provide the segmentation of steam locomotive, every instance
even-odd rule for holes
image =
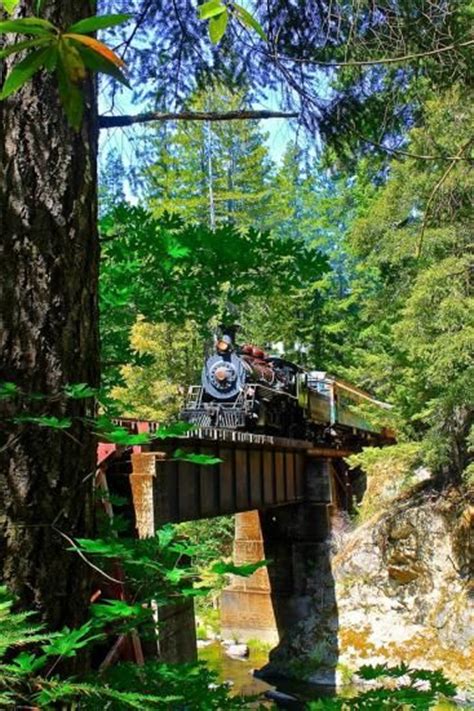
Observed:
[[[235,341],[236,327],[222,329],[215,342],[214,351],[206,360],[202,371],[201,384],[189,387],[182,418],[200,428],[218,428],[249,431],[285,437],[308,439],[315,442],[346,442],[353,437],[382,443],[393,439],[393,434],[375,422],[378,418],[369,418],[366,411],[377,412],[391,408],[387,404],[377,400],[363,390],[321,371],[307,371],[295,364],[280,357],[266,354],[262,349],[250,344],[238,346]]]

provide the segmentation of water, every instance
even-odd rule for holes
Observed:
[[[235,695],[250,696],[259,696],[265,704],[265,692],[277,691],[296,698],[298,702],[282,706],[282,708],[290,708],[296,711],[305,709],[306,702],[334,694],[333,690],[328,688],[286,679],[279,679],[263,680],[253,676],[254,670],[258,670],[268,662],[268,654],[262,651],[251,650],[248,658],[242,659],[235,659],[228,656],[220,642],[213,642],[198,650],[199,659],[206,662],[209,668],[216,672],[221,682],[232,682],[231,693]],[[272,702],[268,701],[268,708],[276,708]]]

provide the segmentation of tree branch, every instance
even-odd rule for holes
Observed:
[[[400,56],[379,58],[381,59],[365,60],[337,61],[324,61],[311,58],[293,57],[279,54],[275,51],[273,54],[267,55],[274,60],[283,60],[296,63],[305,64],[310,64],[323,67],[333,68],[365,66],[370,66],[382,64],[390,64],[410,61],[416,59],[443,53],[474,44],[474,40],[469,40],[464,42],[441,47],[423,52],[413,53]]]
[[[178,112],[150,112],[134,115],[112,116],[99,116],[99,128],[104,129],[129,126],[138,123],[144,123],[158,121],[172,121],[176,120],[193,121],[220,121],[280,118],[294,118],[300,115],[296,112],[286,112],[267,110],[233,110],[235,111],[221,112],[188,111]]]
[[[432,190],[426,205],[425,212],[419,238],[416,250],[416,257],[420,259],[423,246],[423,242],[432,203],[438,191],[445,181],[456,164],[456,162],[469,147],[473,143],[474,139],[470,138],[467,142],[462,145],[458,152],[453,158],[451,162]]]

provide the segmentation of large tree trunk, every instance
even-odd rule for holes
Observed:
[[[87,109],[83,126],[78,134],[69,128],[58,97],[56,78],[43,72],[0,105],[0,264],[0,380],[12,381],[25,392],[54,396],[67,384],[81,382],[96,386],[99,378],[97,294],[98,268],[98,242],[96,222],[96,190],[97,123],[95,90],[92,82],[86,83]],[[0,446],[0,581],[9,586],[25,604],[39,610],[50,625],[75,624],[83,618],[90,592],[88,569],[59,533],[72,537],[89,535],[92,525],[92,486],[96,454],[91,433],[77,418],[68,433],[29,424],[6,423],[3,419]],[[1,418],[10,418],[19,412],[75,418],[92,414],[93,401],[60,399],[51,401],[0,401]],[[45,0],[43,15],[61,27],[95,12],[95,3],[87,0]],[[17,15],[33,15],[34,0],[20,0]]]

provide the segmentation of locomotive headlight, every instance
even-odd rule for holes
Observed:
[[[219,352],[226,352],[230,349],[230,344],[224,340],[223,341],[222,339],[217,342],[216,346],[216,350]]]

